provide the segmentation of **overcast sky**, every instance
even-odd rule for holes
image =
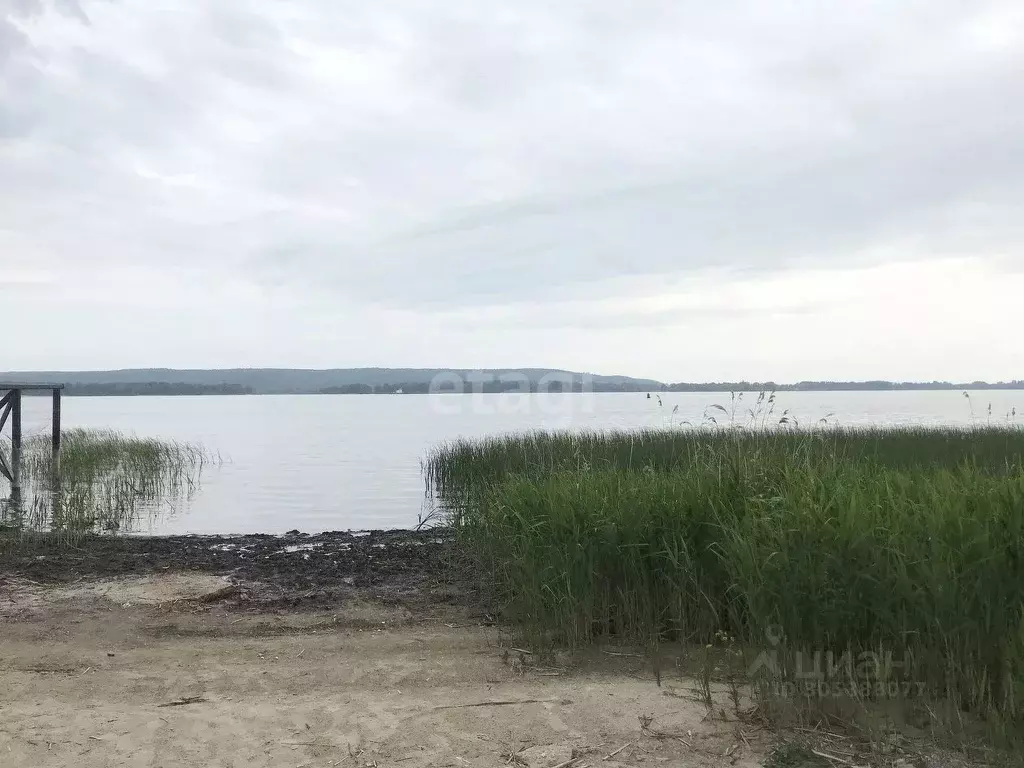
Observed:
[[[0,347],[0,369],[143,367],[547,366],[675,379],[1024,379],[1024,5],[1017,0],[925,0],[827,3],[604,0],[378,0],[0,0],[0,315],[7,324]]]

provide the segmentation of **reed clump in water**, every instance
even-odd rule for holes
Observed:
[[[754,430],[712,429],[605,433],[544,433],[451,443],[429,455],[424,468],[429,490],[446,509],[463,549],[483,576],[485,593],[533,642],[581,646],[607,636],[649,647],[667,639],[707,645],[726,634],[751,651],[781,652],[773,681],[794,680],[793,660],[803,653],[805,673],[811,655],[892,657],[903,663],[894,682],[961,709],[1021,724],[1024,711],[1024,431],[1013,428]],[[869,675],[872,684],[884,679],[877,668]]]
[[[435,448],[422,464],[427,493],[456,515],[487,487],[512,477],[543,478],[554,472],[608,469],[663,472],[692,466],[728,451],[747,456],[756,455],[771,465],[788,464],[803,455],[894,468],[929,467],[952,467],[969,463],[988,473],[1014,472],[1024,447],[1024,431],[1013,427],[959,428],[850,428],[828,427],[811,430],[789,429],[738,429],[713,427],[690,429],[670,428],[623,431],[537,432],[494,436],[478,440],[457,440]]]
[[[41,532],[47,533],[50,541],[72,544],[91,532],[130,531],[143,514],[151,513],[163,503],[171,504],[195,490],[205,467],[218,461],[197,444],[130,436],[107,430],[72,429],[63,432],[59,475],[54,474],[49,436],[34,436],[25,441],[22,465],[22,500],[6,502],[2,526],[23,542]],[[0,494],[6,500],[11,493],[5,479]]]

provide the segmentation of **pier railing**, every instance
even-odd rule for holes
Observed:
[[[61,396],[64,384],[16,383],[0,383],[0,429],[1,437],[9,420],[11,424],[11,449],[9,462],[5,459],[4,454],[0,451],[0,474],[7,478],[11,485],[11,501],[19,501],[21,496],[21,468],[23,449],[22,410],[22,396],[25,391],[50,391],[52,395],[52,449],[54,478],[58,478],[60,465],[61,429]]]

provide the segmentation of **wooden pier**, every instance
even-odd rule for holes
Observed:
[[[17,502],[21,496],[21,465],[23,450],[22,415],[22,394],[27,391],[50,391],[52,395],[52,444],[53,472],[55,480],[59,475],[61,438],[61,397],[64,384],[22,384],[0,383],[0,393],[4,393],[0,399],[0,436],[10,419],[11,425],[11,451],[9,464],[0,452],[0,474],[7,478],[11,485],[11,500]]]

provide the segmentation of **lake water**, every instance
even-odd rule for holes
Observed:
[[[111,428],[133,434],[199,442],[225,459],[224,466],[204,472],[201,488],[185,509],[164,511],[142,526],[141,533],[282,533],[295,528],[310,533],[332,530],[413,527],[424,505],[420,462],[431,447],[450,439],[540,429],[580,429],[662,427],[687,421],[700,422],[707,408],[716,402],[729,410],[729,393],[667,393],[658,398],[636,393],[595,393],[587,394],[485,394],[473,395],[130,397],[64,398],[63,427]],[[1004,420],[1013,407],[1024,407],[1023,391],[988,391],[975,393],[969,401],[956,391],[906,391],[898,392],[779,392],[774,421],[787,409],[805,425],[829,415],[832,424],[968,425],[984,421],[991,402],[993,422]],[[49,431],[50,399],[30,397],[24,400],[25,433]],[[735,411],[740,422],[757,395],[747,393]],[[730,418],[715,409],[719,422]]]

